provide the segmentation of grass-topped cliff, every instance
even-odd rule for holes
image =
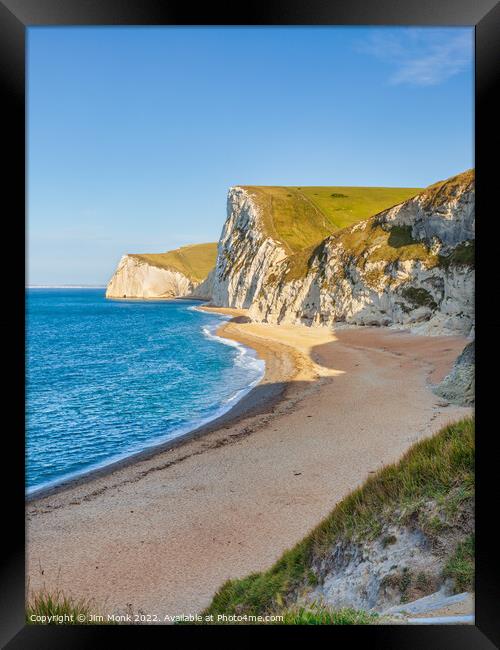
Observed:
[[[306,198],[301,195],[303,213],[297,211],[290,216],[287,247],[269,231],[278,224],[275,194],[267,196],[267,209],[263,198],[255,199],[255,191],[239,190],[251,196],[249,201],[236,194],[221,247],[226,262],[218,265],[213,294],[216,305],[250,308],[251,318],[268,322],[313,325],[334,325],[338,322],[365,325],[402,325],[423,333],[447,334],[458,333],[468,335],[473,330],[474,316],[473,298],[475,221],[474,210],[474,170],[469,170],[431,186],[401,202],[361,219],[363,210],[351,211],[352,224],[337,229],[316,211],[314,219],[306,219]],[[327,237],[308,245],[304,245],[320,233],[321,227],[333,229]],[[251,235],[257,227],[263,234],[259,240]]]
[[[261,210],[266,230],[269,235],[284,245],[285,249],[291,254],[318,243],[337,230],[344,228],[401,202],[419,193],[421,188],[348,187],[332,186],[291,187],[269,186],[242,186],[250,195]]]
[[[195,287],[202,283],[215,266],[217,254],[217,243],[205,243],[185,246],[163,253],[152,253],[123,255],[107,287],[106,296],[110,298],[170,299],[190,295]]]
[[[395,464],[385,467],[339,503],[325,519],[303,540],[281,557],[269,570],[226,582],[217,593],[205,614],[284,614],[287,621],[301,623],[336,622],[335,609],[339,609],[334,596],[322,587],[326,582],[334,583],[338,579],[344,592],[339,598],[345,608],[345,589],[352,589],[352,601],[366,600],[366,609],[399,601],[404,603],[437,591],[446,580],[449,590],[457,593],[473,589],[474,569],[473,505],[474,501],[474,420],[469,418],[446,427],[432,437],[417,443]],[[360,568],[368,559],[375,582]],[[350,615],[347,622],[359,623],[359,616]],[[319,611],[311,602],[322,602]],[[329,620],[316,620],[318,615]]]
[[[474,266],[474,241],[462,243],[453,250],[442,254],[432,246],[434,242],[413,236],[411,225],[392,224],[385,219],[385,210],[357,219],[353,218],[350,224],[346,224],[320,243],[306,247],[289,257],[285,279],[290,280],[305,277],[311,263],[321,252],[324,245],[340,245],[351,260],[355,260],[361,270],[370,262],[380,262],[388,265],[409,260],[420,261],[429,268],[440,266],[446,267],[459,264],[470,266]],[[446,180],[436,183],[417,193],[420,204],[424,210],[431,211],[454,199],[458,192],[462,192],[474,184],[474,170],[469,170]],[[377,277],[373,277],[373,286],[377,288]],[[364,225],[355,225],[360,221],[365,221]],[[375,188],[351,188],[355,189],[377,189]],[[379,270],[378,277],[383,272]]]
[[[174,270],[178,271],[194,282],[201,282],[215,266],[217,254],[217,242],[198,244],[184,246],[164,253],[150,254],[132,254],[129,256],[148,263],[159,268]]]
[[[464,172],[444,180],[435,183],[426,188],[422,195],[424,206],[429,208],[433,207],[437,207],[444,202],[452,200],[458,196],[456,195],[466,189],[470,189],[474,186],[475,180],[475,169],[469,169]]]
[[[219,244],[219,254],[211,288],[213,305],[250,309],[250,317],[264,322],[332,326],[339,322],[364,325],[401,325],[427,334],[471,333],[474,321],[473,299],[475,218],[474,213],[474,170],[469,170],[420,190],[412,188],[234,186],[228,194],[228,213]]]

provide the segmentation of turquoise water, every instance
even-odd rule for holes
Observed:
[[[26,479],[28,492],[86,472],[183,434],[225,412],[261,379],[264,367],[253,351],[233,342],[220,339],[214,333],[224,318],[194,309],[200,303],[192,301],[121,301],[105,300],[104,289],[37,289],[27,289],[27,402]]]

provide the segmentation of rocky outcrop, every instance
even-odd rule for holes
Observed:
[[[207,254],[207,246],[211,246],[215,257],[215,244],[186,247],[163,255],[124,255],[107,289],[106,296],[143,298],[189,296],[208,300],[218,306],[249,309],[252,319],[265,322],[332,326],[339,323],[410,328],[417,333],[474,335],[474,172],[470,171],[431,186],[416,196],[370,218],[338,231],[309,248],[295,252],[277,237],[272,215],[248,188],[232,187],[228,193],[227,216],[218,245],[215,270],[210,273],[205,259],[204,273],[192,276],[193,260]]]
[[[164,268],[151,264],[135,255],[124,255],[107,287],[106,298],[173,298],[187,295],[194,289],[195,285],[186,275],[174,269]]]
[[[321,613],[339,614],[343,608],[393,615],[409,607],[409,612],[428,611],[429,605],[443,606],[459,599],[454,596],[472,592],[474,584],[475,528],[475,438],[474,419],[466,417],[417,442],[397,462],[372,473],[362,486],[345,496],[308,535],[287,551],[265,570],[244,577],[228,580],[217,592],[205,614],[254,614],[258,602],[259,613],[281,615],[289,620],[298,613],[300,623],[332,623],[332,615],[326,619]]]
[[[239,187],[229,189],[227,204],[227,216],[218,245],[218,253],[212,288],[212,302],[217,305],[238,308],[248,308],[253,305],[257,297],[264,289],[270,270],[287,256],[284,248],[267,234],[263,225],[263,214],[247,191]]]
[[[463,406],[469,406],[474,404],[475,400],[475,342],[471,341],[464,349],[457,359],[450,373],[444,378],[442,382],[434,387],[434,392],[441,397],[449,402]]]
[[[474,173],[470,171],[434,185],[415,197],[357,224],[336,232],[312,248],[289,255],[281,243],[271,237],[266,226],[265,216],[245,188],[233,187],[228,195],[228,216],[222,232],[213,282],[212,301],[214,305],[249,308],[252,319],[268,322],[331,326],[339,322],[350,324],[407,327],[418,333],[435,334],[471,334],[474,323]]]
[[[356,543],[344,541],[338,542],[327,557],[313,566],[318,585],[303,597],[302,602],[319,602],[333,606],[338,609],[347,608],[384,612],[390,608],[396,608],[403,603],[426,596],[439,590],[443,595],[455,593],[453,581],[446,577],[445,565],[460,542],[472,534],[474,530],[472,508],[469,502],[458,524],[450,525],[442,532],[431,534],[424,532],[417,526],[388,525],[382,528],[381,534],[372,540]],[[436,503],[428,502],[424,508],[436,513]]]
[[[388,225],[411,228],[412,238],[440,247],[452,247],[463,242],[474,240],[475,232],[474,172],[469,171],[442,182],[436,183],[419,195],[382,213],[381,220]]]
[[[409,602],[440,592],[441,596],[462,593],[473,586],[475,497],[474,492],[474,428],[472,420],[467,419],[446,427],[432,437],[418,443],[395,465],[384,468],[379,474],[368,479],[360,493],[352,493],[341,506],[337,508],[318,528],[307,561],[308,570],[302,581],[291,590],[287,600],[292,604],[321,603],[337,609],[350,608],[380,612],[394,611]],[[408,481],[406,498],[393,486]],[[323,543],[330,530],[335,531],[330,544]],[[446,467],[441,479],[437,477],[441,467]],[[335,512],[339,518],[339,524],[333,525]],[[380,503],[378,512],[372,509],[376,502]],[[382,489],[381,476],[386,485]]]
[[[206,301],[210,301],[212,297],[214,275],[215,273],[215,269],[213,269],[204,280],[193,288],[187,297]]]
[[[213,242],[188,245],[162,253],[129,254],[123,256],[107,288],[106,296],[110,298],[169,298],[197,296],[207,299],[211,296],[211,281],[207,281],[207,277],[214,268],[217,254],[217,244]]]

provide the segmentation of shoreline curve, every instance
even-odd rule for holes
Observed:
[[[235,425],[244,418],[259,415],[273,406],[280,400],[284,389],[274,385],[273,381],[277,373],[277,358],[271,347],[260,341],[249,342],[246,337],[232,335],[226,336],[226,330],[231,323],[243,322],[243,310],[209,307],[202,305],[195,309],[230,317],[228,321],[223,321],[214,333],[222,339],[234,341],[256,352],[257,358],[265,361],[264,373],[260,380],[236,401],[228,410],[205,423],[168,440],[149,446],[103,465],[63,479],[51,485],[43,486],[25,494],[25,503],[28,504],[104,477],[124,468],[154,457],[159,454],[179,447],[230,424]],[[293,364],[289,377],[283,377],[281,381],[289,381],[298,370]],[[256,399],[256,391],[266,381],[267,387],[260,390],[258,399]],[[295,356],[290,352],[290,357]]]
[[[461,337],[422,337],[399,331],[368,327],[334,332],[322,328],[254,323],[225,311],[236,318],[223,325],[223,337],[233,337],[269,356],[268,374],[254,390],[256,417],[246,413],[226,424],[212,423],[212,431],[182,439],[172,448],[95,479],[26,504],[26,522],[28,539],[26,565],[31,590],[58,588],[73,598],[92,598],[109,612],[121,612],[130,604],[134,609],[163,614],[196,613],[207,607],[214,593],[225,581],[269,568],[286,550],[301,540],[339,501],[384,465],[395,462],[411,445],[472,410],[447,404],[429,389],[444,376],[467,341]],[[274,400],[258,400],[271,388],[277,391]]]

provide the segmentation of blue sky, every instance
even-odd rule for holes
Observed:
[[[159,252],[190,243],[218,240],[225,216],[227,188],[234,184],[424,186],[473,166],[473,29],[464,28],[119,28],[34,28],[28,29],[28,279],[31,284],[106,284],[124,252]]]

